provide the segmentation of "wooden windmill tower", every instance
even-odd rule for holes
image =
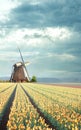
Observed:
[[[21,60],[21,62],[18,62],[13,65],[13,69],[10,79],[11,82],[26,82],[24,81],[29,82],[30,80],[29,75],[26,67],[27,66],[25,65],[30,63],[28,62],[25,63],[23,57],[19,48],[18,49],[20,54]]]

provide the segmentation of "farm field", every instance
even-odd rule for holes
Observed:
[[[28,83],[0,83],[0,130],[81,130],[81,88],[72,87],[68,87],[51,85],[38,84]]]

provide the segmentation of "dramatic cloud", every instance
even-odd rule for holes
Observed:
[[[2,0],[4,1],[0,1],[0,73],[1,71],[0,76],[3,75],[10,75],[12,66],[14,63],[20,61],[20,56],[18,51],[17,46],[19,46],[21,50],[25,61],[27,61],[27,60],[31,62],[30,66],[28,66],[28,70],[30,74],[30,76],[32,75],[36,75],[39,77],[47,76],[48,77],[56,77],[58,78],[62,76],[63,77],[76,77],[81,76],[81,45],[81,16],[80,18],[81,12],[81,1],[79,0],[74,0],[76,1],[70,0],[50,0],[52,1],[46,0],[31,0],[33,1],[27,0]],[[4,65],[7,64],[6,66]]]
[[[81,29],[81,22],[80,24],[81,18],[80,19],[81,9],[81,2],[80,0],[76,1],[78,0],[73,1],[75,0],[68,0],[68,3],[67,0],[50,0],[52,1],[45,0],[40,2],[35,0],[34,0],[31,2],[27,0],[26,0],[22,2],[20,0],[20,4],[16,7],[11,10],[9,16],[9,20],[7,24],[8,27],[18,27],[20,28],[25,27],[23,28],[28,27],[40,28],[45,27],[54,27],[58,26],[63,27],[69,27],[74,29],[79,30]]]

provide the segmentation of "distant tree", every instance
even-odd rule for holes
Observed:
[[[37,82],[36,76],[32,76],[31,82]]]

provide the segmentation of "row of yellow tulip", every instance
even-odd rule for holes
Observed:
[[[62,104],[62,105],[66,106],[70,106],[75,109],[78,108],[79,111],[81,108],[81,89],[69,88],[61,87],[57,86],[59,87],[48,86],[46,89],[46,85],[31,84],[29,85],[32,90],[33,88],[33,90],[38,92],[44,95],[45,93],[45,97],[47,94],[47,98],[48,97],[55,101],[55,100]]]
[[[75,88],[69,88],[63,87],[51,86],[50,84],[50,86],[35,84],[31,84],[25,85],[27,84],[22,84],[22,85],[24,88],[28,93],[34,101],[38,106],[43,113],[46,114],[47,118],[49,118],[51,121],[51,118],[53,118],[52,121],[54,125],[55,123],[55,126],[61,130],[61,129],[70,130],[80,130],[81,128],[81,97],[80,99],[81,95],[81,89]],[[57,124],[56,122],[57,120]]]
[[[1,92],[6,89],[13,84],[9,83],[0,83],[0,92]]]
[[[9,99],[14,89],[14,84],[13,87],[11,87],[5,91],[0,93],[0,118],[2,116],[3,112],[7,102],[8,102]],[[9,84],[7,84],[5,88],[9,87]],[[4,88],[4,84],[2,84],[1,88],[3,86]],[[3,91],[3,88],[2,89]]]
[[[13,102],[13,104],[11,108],[11,111],[9,115],[9,119],[7,123],[7,129],[10,130],[51,130],[53,129],[49,128],[47,124],[46,124],[44,119],[40,116],[39,115],[37,112],[37,111],[33,106],[29,100],[27,96],[19,84],[17,86],[15,98]]]

